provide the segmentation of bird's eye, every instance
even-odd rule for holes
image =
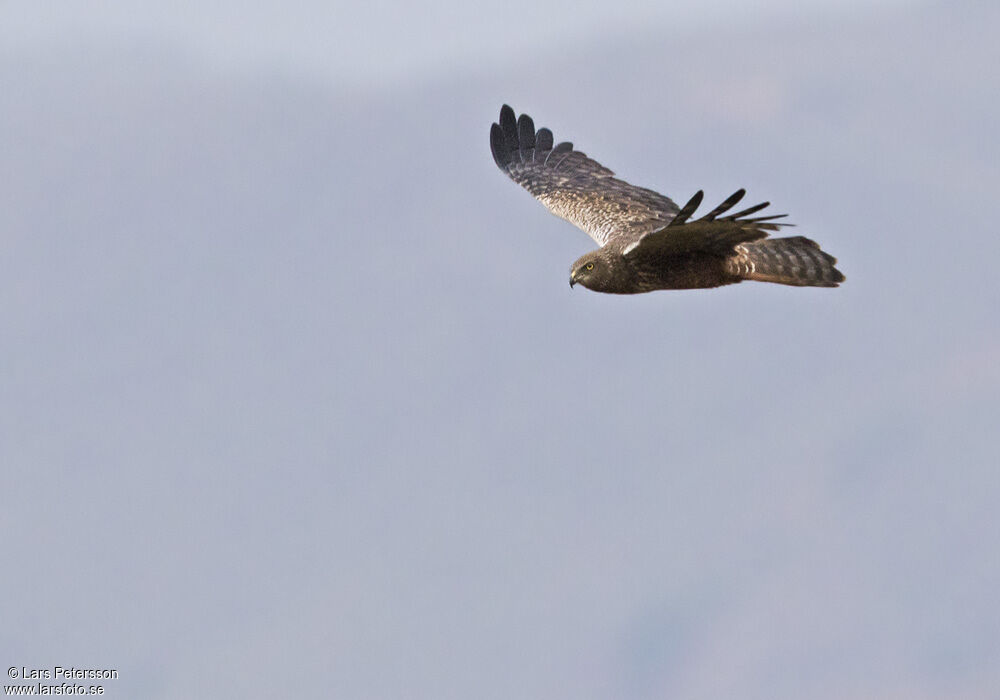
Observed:
[[[594,263],[592,262],[588,262],[585,266],[586,271],[590,271],[594,269]]]

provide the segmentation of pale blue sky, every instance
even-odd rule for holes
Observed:
[[[1000,694],[1000,474],[996,430],[1000,389],[999,244],[991,205],[1000,176],[994,67],[1000,63],[996,4],[806,6],[788,3],[660,14],[650,5],[547,4],[418,12],[380,5],[177,3],[0,4],[0,476],[3,480],[0,657],[8,666],[119,668],[108,698],[692,699],[840,700],[852,698],[995,700]],[[837,290],[754,285],[619,298],[567,287],[568,266],[593,242],[546,211],[493,166],[487,132],[505,101],[632,181],[684,200],[699,188],[717,202],[742,185],[836,255],[848,281]]]
[[[212,62],[230,66],[286,67],[361,86],[386,85],[409,79],[420,79],[463,65],[474,70],[497,67],[496,58],[537,54],[577,44],[600,47],[661,33],[665,38],[692,31],[718,32],[747,27],[783,26],[789,23],[876,14],[896,8],[924,4],[911,0],[832,0],[747,2],[740,0],[679,0],[674,2],[589,0],[546,2],[515,0],[499,3],[448,1],[426,2],[355,2],[303,0],[282,3],[184,0],[165,4],[118,1],[72,3],[43,1],[29,3],[8,3],[1,11],[0,36],[7,45],[66,42],[89,38],[104,40],[144,40],[187,49]]]

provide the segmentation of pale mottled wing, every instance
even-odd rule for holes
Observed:
[[[707,214],[699,219],[689,220],[703,199],[703,191],[698,191],[668,224],[644,234],[624,248],[623,255],[627,257],[649,253],[666,255],[696,252],[714,253],[725,256],[733,253],[736,245],[765,238],[780,227],[792,225],[773,221],[787,215],[782,214],[759,217],[749,216],[769,206],[769,202],[765,202],[724,217],[719,217],[743,198],[746,190],[740,189]]]
[[[678,206],[667,197],[649,189],[638,187],[613,177],[614,173],[565,142],[553,146],[553,132],[545,128],[535,131],[533,121],[526,114],[517,119],[512,109],[505,104],[501,110],[499,122],[492,125],[490,137],[492,154],[498,166],[512,179],[526,189],[552,212],[582,229],[602,246],[613,240],[624,245],[651,231],[664,227],[678,212]]]

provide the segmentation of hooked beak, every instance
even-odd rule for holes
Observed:
[[[576,284],[576,281],[575,272],[571,274],[569,284],[571,288]]]

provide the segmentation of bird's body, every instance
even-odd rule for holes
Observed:
[[[694,251],[667,255],[654,253],[629,258],[622,255],[622,246],[610,244],[582,257],[571,267],[571,284],[581,283],[594,291],[621,294],[641,293],[663,289],[683,289],[710,288],[738,282],[743,278],[731,274],[727,267],[727,259],[716,255]],[[582,279],[577,271],[581,269],[591,274]],[[594,262],[594,268],[588,271],[586,265]]]
[[[796,286],[836,286],[845,278],[834,266],[836,260],[807,237],[767,239],[768,233],[786,224],[775,222],[784,215],[750,216],[768,206],[767,202],[724,216],[746,193],[741,189],[702,218],[689,220],[703,199],[700,190],[682,209],[665,196],[613,177],[614,173],[566,143],[554,145],[551,131],[543,128],[536,132],[531,118],[523,114],[518,120],[509,106],[504,105],[490,135],[492,153],[498,166],[554,213],[586,231],[601,246],[577,260],[571,268],[570,285],[579,283],[597,292],[632,294],[664,289],[710,288],[753,279]]]

